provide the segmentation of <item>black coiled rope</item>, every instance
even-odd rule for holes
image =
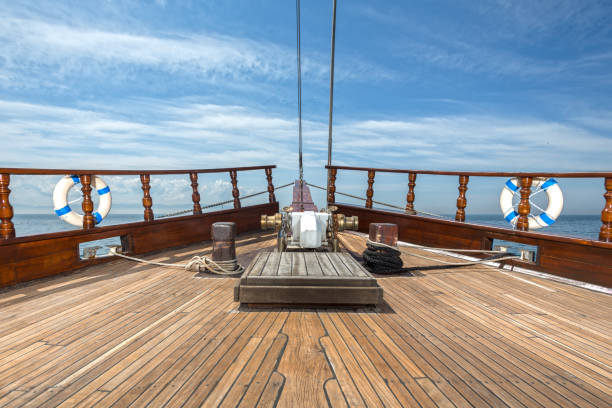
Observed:
[[[368,241],[366,250],[363,253],[364,265],[368,271],[378,274],[393,274],[409,272],[409,268],[403,268],[403,262],[400,257],[401,253],[399,250],[389,246]]]

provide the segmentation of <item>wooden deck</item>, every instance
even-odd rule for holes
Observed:
[[[457,269],[422,270],[412,277],[386,277],[378,280],[384,288],[385,305],[375,310],[241,309],[233,299],[234,278],[200,278],[192,272],[139,265],[121,260],[0,293],[0,406],[215,406],[359,406],[486,407],[495,406],[562,407],[603,407],[612,405],[611,347],[612,297],[555,282],[482,266]],[[239,237],[241,263],[247,264],[261,248],[274,246],[273,235]],[[193,246],[149,257],[168,262],[179,262],[201,252],[201,247]],[[362,237],[343,235],[343,245],[359,253],[363,246]],[[407,265],[432,265],[436,262],[405,255]]]

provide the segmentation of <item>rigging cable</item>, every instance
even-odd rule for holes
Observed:
[[[333,97],[334,75],[335,47],[336,16],[336,11],[337,1],[335,0],[333,2],[332,32],[331,45],[330,77],[330,90],[329,113],[328,138],[328,160],[327,165],[331,167],[332,157],[332,130],[333,108]],[[327,175],[327,188],[326,201],[328,207],[330,202],[328,202],[330,182],[331,170],[328,168]]]
[[[301,81],[301,26],[300,22],[301,18],[300,13],[300,0],[296,0],[296,14],[297,36],[297,63],[298,97],[298,124],[299,146],[299,179],[301,183],[303,180],[303,170],[302,147],[302,120]]]
[[[300,0],[296,0],[296,18],[297,40],[297,48],[298,92],[298,123],[299,145],[299,176],[300,186],[299,191],[300,211],[303,211],[303,190],[304,186],[303,177],[303,164],[302,141],[302,118],[301,85],[301,23]]]

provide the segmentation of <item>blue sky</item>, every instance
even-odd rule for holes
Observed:
[[[290,1],[11,1],[0,5],[0,133],[4,152],[2,167],[199,168],[277,163],[274,179],[278,184],[290,181],[297,176],[297,126],[295,36],[295,4]],[[337,20],[334,163],[361,166],[449,170],[608,171],[612,170],[612,7],[606,1],[397,1],[375,2],[339,0]],[[302,1],[303,100],[305,171],[307,181],[324,185],[326,163],[331,1]],[[416,207],[431,212],[454,212],[457,178],[418,178]],[[55,178],[14,177],[12,197],[16,211],[48,209]],[[562,180],[568,213],[598,213],[603,206],[603,181],[579,182]],[[190,208],[189,181],[175,178],[154,179],[152,192],[155,207],[177,209]],[[467,212],[495,213],[503,180],[470,180]],[[139,211],[139,180],[111,177],[116,209]],[[402,205],[407,190],[405,176],[378,176],[374,198]],[[203,204],[231,197],[227,176],[202,180]],[[366,188],[364,175],[339,173],[337,189],[363,195]],[[259,173],[239,178],[242,193],[264,190],[266,178]],[[278,194],[283,201],[289,199],[289,191]]]

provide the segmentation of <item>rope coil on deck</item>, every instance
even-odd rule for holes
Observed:
[[[174,264],[150,261],[118,253],[115,247],[110,247],[109,254],[130,260],[147,264],[168,267],[180,268],[188,271],[201,272],[208,272],[219,275],[238,275],[244,273],[244,267],[237,263],[237,259],[234,259],[226,261],[213,261],[212,259],[205,256],[195,256],[190,259],[187,264]]]
[[[401,258],[402,253],[398,248],[381,243],[374,242],[368,239],[366,243],[367,247],[363,253],[364,265],[369,271],[378,274],[388,274],[407,273],[416,268],[404,268]],[[520,259],[518,255],[508,254],[499,251],[473,250],[469,252],[497,253],[495,255],[478,261],[455,263],[411,253],[406,253],[406,255],[428,260],[438,262],[449,268],[467,266],[480,264],[488,262],[516,259]],[[444,249],[448,251],[463,252],[463,250],[457,249]],[[424,246],[414,246],[425,249],[438,249]]]
[[[379,274],[392,274],[406,272],[409,270],[403,268],[403,263],[401,259],[401,252],[397,249],[391,246],[367,240],[367,248],[363,253],[364,265],[368,271]]]

